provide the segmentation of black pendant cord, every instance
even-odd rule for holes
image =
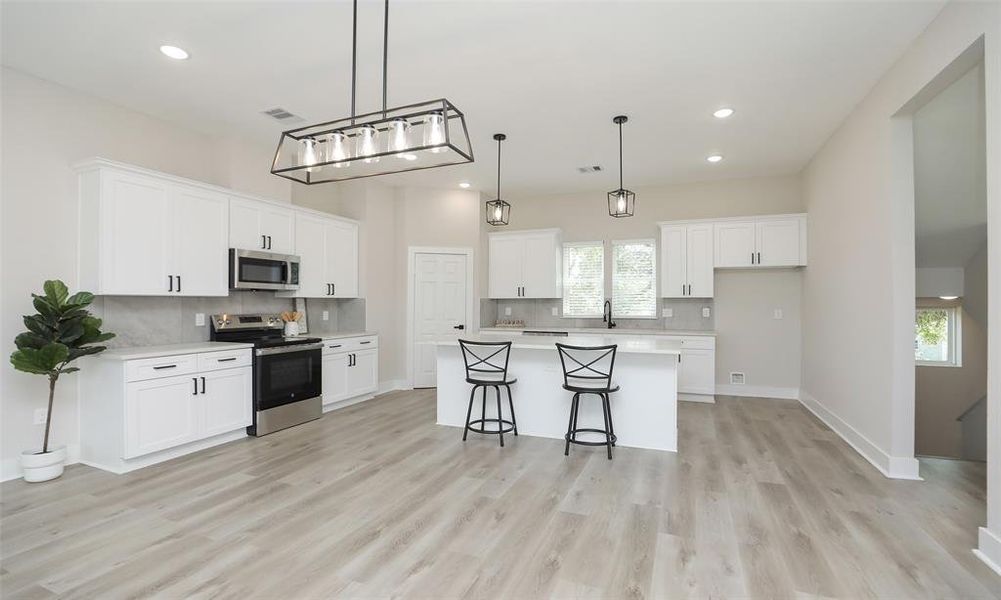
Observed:
[[[623,190],[623,154],[622,131],[622,124],[623,123],[619,122],[619,142],[620,150],[619,155],[620,177],[620,184],[619,188]]]
[[[352,45],[351,85],[351,124],[355,125],[356,107],[356,68],[357,46],[357,0],[353,0]]]
[[[389,0],[385,0],[384,7],[384,33],[383,56],[383,83],[382,106],[382,110],[383,118],[385,118],[387,113],[387,76],[388,54],[388,24]]]
[[[498,143],[497,168],[497,199],[500,200],[501,198],[501,142],[503,138],[497,139]]]

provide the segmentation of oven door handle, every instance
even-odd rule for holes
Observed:
[[[317,343],[303,344],[288,346],[282,346],[270,348],[255,349],[255,356],[264,356],[288,353],[315,350],[320,350],[323,346],[323,342]]]

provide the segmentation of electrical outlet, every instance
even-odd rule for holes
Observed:
[[[671,308],[663,308],[662,311],[662,317],[667,318],[673,318],[673,309]]]
[[[328,321],[329,319],[329,312],[328,310],[324,310],[323,312],[322,310],[322,320],[324,321]]]
[[[775,309],[773,313],[773,318],[777,320],[779,320],[783,319],[784,315],[783,310],[781,309]]]
[[[702,317],[705,318],[710,318],[711,314],[711,309],[708,307],[703,307],[702,312]]]
[[[39,408],[34,411],[33,417],[33,421],[35,425],[44,425],[46,422],[47,412],[47,408]]]
[[[554,306],[552,307],[551,308],[551,315],[554,316],[559,316],[559,308],[555,306]]]
[[[195,326],[200,327],[205,326],[205,313],[195,313]]]
[[[507,316],[511,316],[512,312],[512,310],[510,306],[506,306],[505,308],[504,306],[504,315]]]

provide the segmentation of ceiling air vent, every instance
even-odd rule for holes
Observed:
[[[303,121],[304,119],[280,107],[276,107],[268,110],[262,111],[263,114],[283,123],[293,123]]]
[[[592,173],[599,172],[603,170],[600,165],[592,165],[590,166],[582,166],[577,168],[578,172],[582,174]]]
[[[743,385],[745,382],[745,374],[742,372],[730,372],[730,383],[734,385]]]

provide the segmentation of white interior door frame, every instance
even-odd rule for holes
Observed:
[[[417,254],[441,254],[462,255],[466,256],[466,312],[467,318],[470,322],[466,330],[478,330],[478,310],[474,310],[476,304],[474,296],[475,284],[474,249],[469,247],[435,247],[409,246],[407,257],[407,287],[406,310],[406,346],[405,350],[406,368],[406,387],[412,390],[414,383],[414,345],[415,335],[414,331],[415,323],[414,313],[415,309],[415,262]]]

